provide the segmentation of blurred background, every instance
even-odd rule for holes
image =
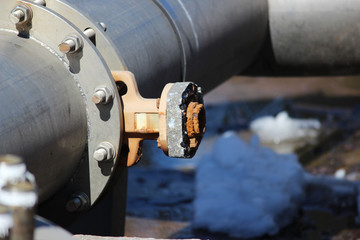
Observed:
[[[205,96],[205,102],[207,109],[207,127],[205,136],[197,154],[193,159],[168,159],[156,145],[156,142],[145,142],[143,158],[139,164],[129,169],[127,212],[125,236],[134,237],[223,239],[356,239],[360,237],[357,201],[360,172],[360,80],[355,77],[311,78],[265,78],[233,77]],[[255,211],[249,211],[249,207],[254,207]],[[255,133],[261,138],[252,137]],[[257,211],[261,204],[261,212]]]

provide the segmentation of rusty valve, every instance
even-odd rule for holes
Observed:
[[[170,83],[165,86],[160,99],[145,99],[139,93],[134,75],[130,72],[126,71],[114,71],[112,74],[119,87],[120,93],[125,85],[128,90],[122,97],[124,109],[124,121],[125,129],[124,133],[125,139],[125,143],[129,149],[127,160],[127,166],[131,166],[135,164],[140,160],[142,153],[142,141],[146,139],[158,140],[158,145],[168,157],[186,158],[190,158],[194,156],[205,131],[206,119],[205,110],[201,90],[196,84],[189,82]]]

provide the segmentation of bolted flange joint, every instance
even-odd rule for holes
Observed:
[[[109,161],[114,159],[116,154],[116,152],[115,148],[112,143],[107,142],[103,142],[99,144],[95,150],[93,155],[94,159],[100,162],[103,161]]]
[[[18,5],[20,6],[15,7],[11,12],[9,16],[10,21],[14,24],[19,24],[24,23],[30,20],[32,16],[31,11],[28,7],[22,5]]]
[[[59,44],[59,50],[63,53],[67,54],[68,53],[74,53],[80,50],[83,46],[83,42],[82,38],[74,34],[73,34],[65,37],[63,41]]]

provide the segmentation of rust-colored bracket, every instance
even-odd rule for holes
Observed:
[[[191,157],[195,154],[205,130],[205,124],[206,120],[204,107],[202,103],[202,95],[200,90],[194,83],[170,83],[165,86],[159,99],[145,99],[139,93],[134,75],[130,72],[126,71],[113,71],[112,75],[119,88],[119,91],[122,96],[124,123],[123,143],[128,147],[126,166],[131,166],[137,163],[140,159],[142,155],[142,141],[146,139],[158,141],[158,146],[163,150],[165,154],[175,157]]]
[[[127,89],[125,94],[122,96],[124,116],[124,143],[128,146],[129,150],[127,161],[127,166],[131,166],[137,163],[140,159],[142,155],[142,140],[149,139],[156,140],[159,136],[160,127],[159,114],[160,99],[145,99],[140,95],[134,75],[130,72],[126,71],[113,71],[112,74],[116,83],[121,83],[125,84]],[[168,84],[165,88],[162,95],[166,96],[167,94],[166,90],[170,89],[172,84]],[[162,131],[166,131],[166,127],[161,127]],[[167,117],[163,114],[161,114],[162,117]]]

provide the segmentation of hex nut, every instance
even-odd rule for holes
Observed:
[[[106,104],[113,100],[114,96],[114,95],[113,91],[109,88],[105,86],[100,86],[96,88],[95,87],[94,95],[93,93],[92,99],[93,103],[98,104]]]
[[[81,49],[82,49],[83,45],[83,41],[82,38],[74,34],[73,34],[65,37],[65,38],[59,45],[59,50],[63,53],[67,54],[68,53],[72,53],[76,52]]]
[[[89,206],[89,198],[85,193],[81,192],[82,193],[77,193],[72,195],[70,200],[67,202],[65,207],[68,212],[80,212],[87,209]]]
[[[26,22],[31,19],[31,12],[29,8],[21,5],[15,7],[11,12],[9,16],[10,21],[14,24],[18,24]]]
[[[111,143],[107,142],[103,142],[99,144],[95,150],[93,155],[94,159],[100,162],[104,161],[108,161],[114,159],[116,154],[115,148]]]

